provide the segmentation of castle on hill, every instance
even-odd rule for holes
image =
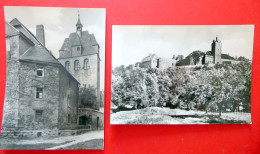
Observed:
[[[213,64],[230,63],[235,64],[240,62],[242,62],[232,57],[227,54],[222,54],[222,42],[216,36],[216,38],[211,44],[211,50],[205,53],[200,51],[195,51],[190,54],[186,57],[184,59],[184,56],[182,55],[173,56],[172,58],[167,58],[159,57],[155,54],[151,54],[148,56],[143,58],[141,62],[137,62],[134,67],[149,68],[155,68],[164,69],[170,67],[182,66],[189,65],[198,65]]]

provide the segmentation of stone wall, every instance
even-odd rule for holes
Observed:
[[[229,59],[222,59],[222,63],[226,63],[237,64],[241,62],[241,61]]]
[[[42,130],[26,131],[1,131],[1,138],[7,138],[5,137],[10,138],[32,138],[48,136],[58,136],[59,130],[55,129],[48,129],[46,130]]]
[[[202,59],[202,64],[213,64],[214,60],[213,56],[207,55],[205,55]]]
[[[175,67],[176,63],[176,60],[175,60],[168,58],[164,58],[160,57],[159,59],[158,57],[159,63],[159,69],[165,69],[169,67]]]
[[[91,129],[93,130],[100,129],[104,129],[104,113],[99,111],[87,108],[79,108],[79,110],[78,117],[85,116],[91,118]]]
[[[141,63],[140,67],[145,68],[156,68],[157,66],[157,58],[152,58],[151,60],[142,62]]]
[[[7,57],[7,61],[6,66],[7,66],[6,73],[6,80],[5,93],[4,108],[2,121],[2,125],[1,129],[3,130],[7,130],[14,127],[14,128],[18,126],[18,119],[19,99],[19,78],[18,74],[19,68],[19,61],[16,60],[19,58],[19,36],[17,35],[15,36],[5,38],[7,39],[9,43],[9,47],[5,48],[7,49],[6,53]],[[11,34],[13,29],[9,28],[10,31],[6,31],[6,34]]]
[[[19,122],[18,127],[24,128],[21,130],[34,130],[49,129],[53,129],[57,128],[58,124],[58,116],[59,94],[59,68],[51,65],[39,64],[27,62],[21,62],[19,70],[19,86],[20,84],[19,93]],[[38,67],[40,66],[44,67],[44,76],[42,77],[37,76],[36,72]],[[43,94],[42,98],[36,98],[36,88],[43,88]],[[36,119],[36,110],[42,110],[42,118],[39,120]]]
[[[59,102],[60,100],[59,109],[59,123],[58,128],[61,129],[65,129],[78,126],[77,125],[78,111],[78,105],[79,85],[76,81],[72,79],[73,78],[66,73],[68,72],[65,72],[65,69],[60,69],[59,73],[60,81],[60,93]]]

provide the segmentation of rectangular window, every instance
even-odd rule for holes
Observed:
[[[41,66],[37,68],[37,76],[39,77],[43,77],[44,75],[44,67],[41,67]]]
[[[39,99],[43,98],[43,88],[36,88],[36,98]]]
[[[35,119],[38,123],[39,122],[43,120],[42,115],[43,117],[43,110],[35,110]]]

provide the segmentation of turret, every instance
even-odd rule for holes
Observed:
[[[76,24],[76,31],[79,36],[80,38],[82,34],[82,29],[83,25],[81,23],[80,19],[80,15],[78,12],[78,20]]]

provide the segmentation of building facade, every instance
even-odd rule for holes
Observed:
[[[19,20],[15,18],[10,22],[5,22],[6,34],[6,52],[7,58],[6,85],[4,107],[1,136],[26,137],[53,135],[58,135],[60,130],[68,129],[77,127],[78,121],[78,101],[79,83],[62,65],[45,46],[44,28],[43,25],[39,25],[35,28],[37,33],[35,37]]]
[[[74,77],[78,80],[81,85],[81,87],[93,87],[96,91],[96,95],[98,104],[100,107],[101,102],[100,95],[100,68],[99,45],[96,40],[94,35],[89,33],[88,31],[84,31],[82,30],[83,26],[80,21],[80,17],[78,17],[78,20],[76,24],[76,31],[72,33],[70,33],[69,37],[65,39],[61,48],[59,51],[59,61],[72,75]]]

